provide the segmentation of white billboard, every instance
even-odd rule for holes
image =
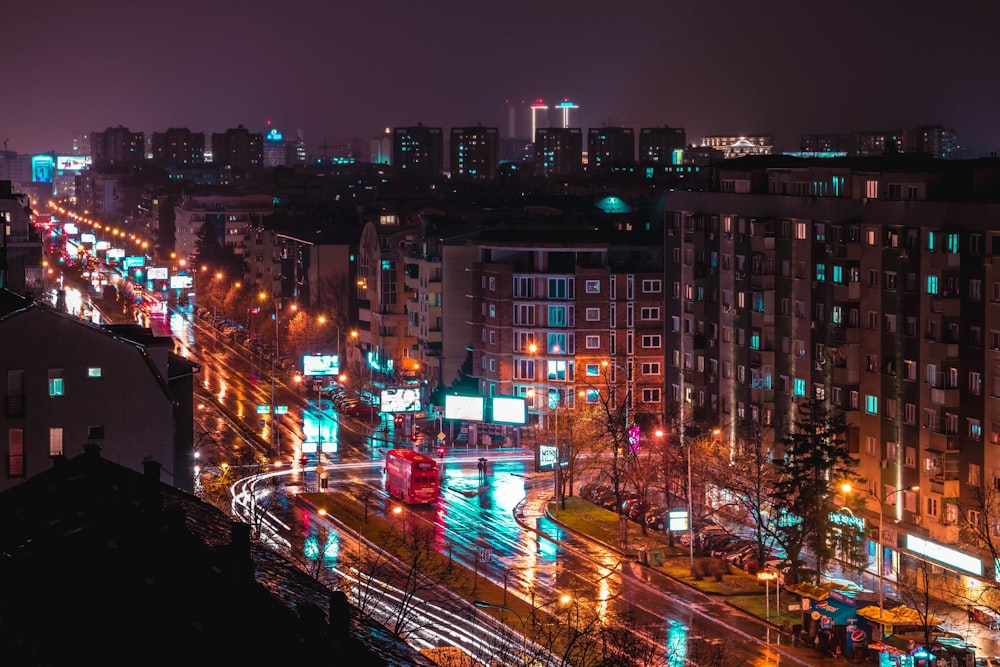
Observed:
[[[517,397],[494,396],[491,400],[492,406],[492,421],[495,423],[505,423],[509,424],[522,425],[526,423],[527,415],[525,399]]]
[[[445,395],[445,418],[469,421],[484,421],[484,399],[480,396],[467,396]]]
[[[399,412],[419,412],[421,408],[421,393],[419,387],[403,387],[401,388],[390,388],[381,390],[380,403],[380,411],[392,413]]]

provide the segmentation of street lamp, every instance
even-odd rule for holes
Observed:
[[[496,609],[508,612],[517,617],[522,626],[522,660],[527,656],[527,624],[524,618],[516,611],[506,606],[494,604],[478,599],[473,601],[473,605],[480,608],[487,608]]]
[[[556,459],[553,466],[554,480],[554,499],[561,508],[565,510],[565,498],[562,492],[562,485],[561,470],[562,460],[562,448],[559,441],[558,418],[558,410],[562,402],[562,388],[551,385],[540,385],[544,390],[544,404],[547,410],[550,403],[550,389],[556,390],[556,403],[553,409],[554,433],[554,442],[556,450]],[[533,387],[528,390],[529,395],[535,397],[537,390]]]
[[[880,624],[881,624],[884,610],[884,592],[883,579],[884,571],[883,567],[884,553],[883,537],[884,515],[884,507],[885,503],[898,494],[905,491],[915,492],[919,491],[919,486],[912,486],[904,488],[896,489],[889,493],[883,498],[870,490],[862,487],[866,494],[875,499],[879,504],[878,552],[876,560],[878,571],[879,615]],[[841,490],[845,493],[852,493],[853,487],[848,483],[841,484]]]
[[[770,621],[769,583],[773,580],[777,582],[778,590],[780,590],[780,581],[776,572],[761,570],[756,574],[758,581],[765,581],[766,595],[766,620]],[[780,600],[777,596],[781,596],[779,591],[776,594],[776,612],[780,612]]]

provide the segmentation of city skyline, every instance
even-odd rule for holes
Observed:
[[[992,120],[1000,106],[1000,92],[989,86],[990,28],[1000,14],[1000,7],[974,2],[942,8],[929,2],[846,3],[835,12],[819,13],[809,4],[778,0],[750,5],[726,1],[698,7],[634,1],[616,5],[617,14],[594,2],[505,3],[500,10],[444,0],[425,6],[386,2],[342,9],[295,0],[279,7],[254,1],[240,4],[240,11],[190,2],[153,3],[137,14],[134,5],[114,0],[86,10],[58,0],[44,5],[19,4],[5,13],[8,32],[0,48],[14,95],[0,117],[0,137],[8,149],[24,153],[69,150],[74,135],[122,125],[147,135],[180,126],[208,134],[241,125],[262,132],[269,120],[288,137],[301,127],[312,154],[322,144],[378,136],[387,128],[421,124],[446,128],[480,124],[508,130],[507,101],[575,101],[573,125],[584,129],[610,124],[637,128],[667,125],[686,128],[690,144],[709,134],[773,134],[777,149],[796,150],[800,134],[884,130],[936,123],[955,130],[960,145],[979,155],[1000,149],[1000,128]]]

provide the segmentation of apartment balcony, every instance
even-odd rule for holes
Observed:
[[[929,399],[931,403],[938,405],[958,407],[960,399],[960,390],[957,388],[950,388],[946,389],[935,387],[931,387]]]
[[[942,454],[959,451],[959,437],[957,434],[949,433],[941,429],[933,428],[929,430],[928,444],[926,451],[930,453],[937,453]]]
[[[945,498],[958,498],[960,494],[960,481],[956,479],[945,479],[943,475],[930,478],[930,491],[941,495]]]
[[[751,288],[758,291],[771,290],[775,290],[775,276],[772,274],[752,274],[750,280]]]

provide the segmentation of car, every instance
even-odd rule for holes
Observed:
[[[1000,667],[1000,656],[988,657],[977,657],[975,661],[975,667]]]

